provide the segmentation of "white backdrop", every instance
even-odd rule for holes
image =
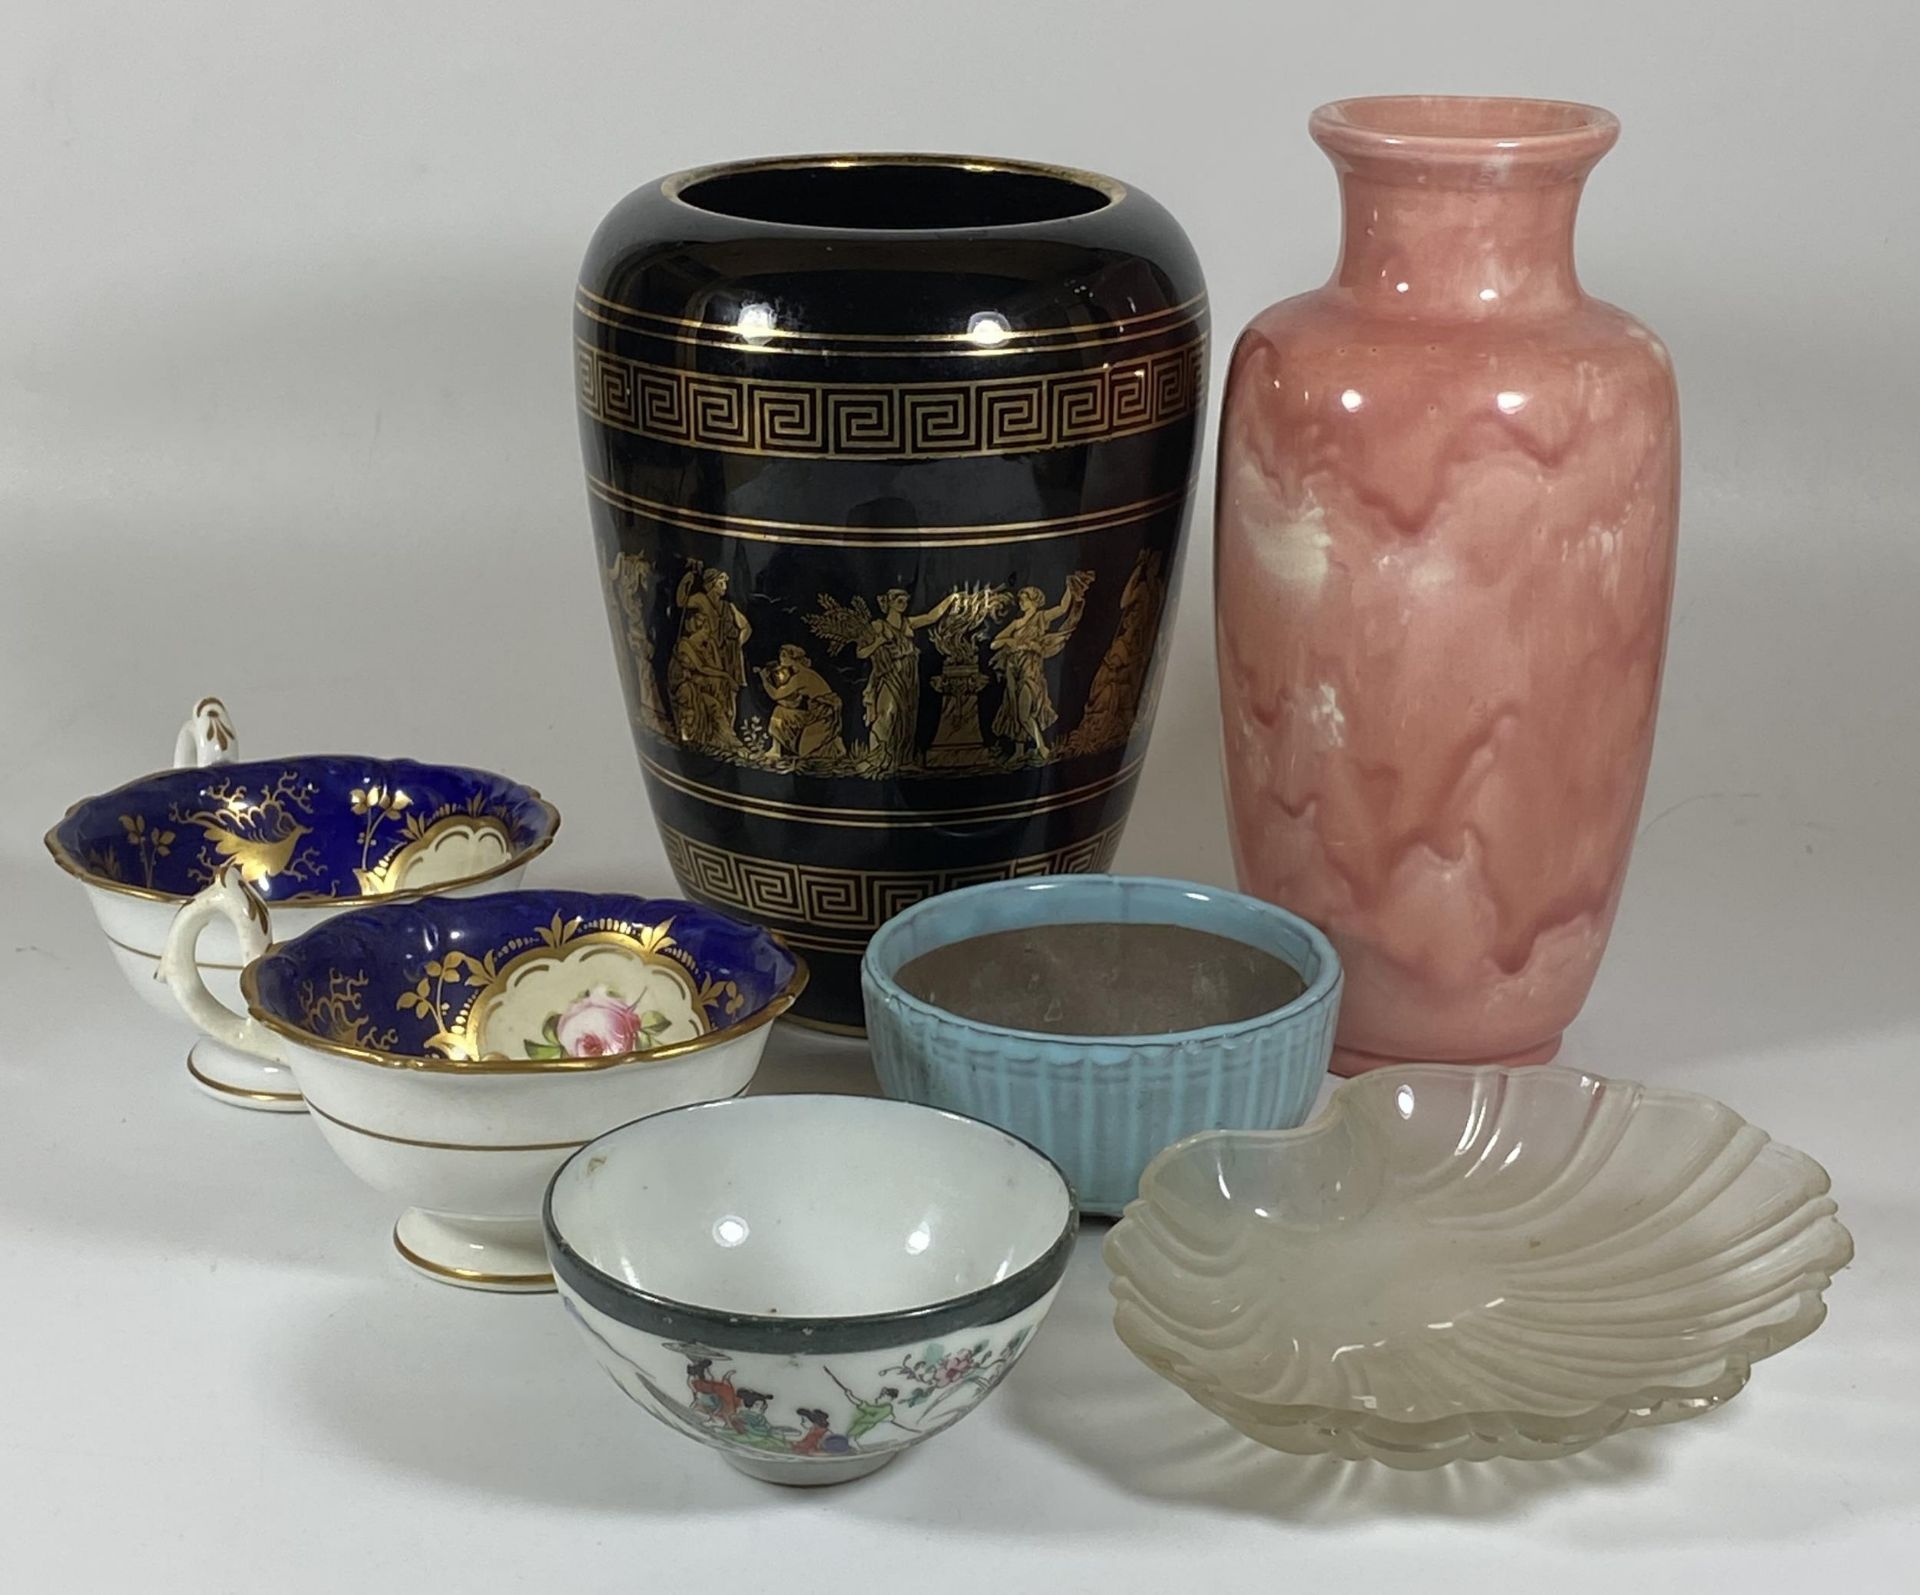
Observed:
[[[1844,1567],[1862,1588],[1904,1588],[1920,1553],[1913,1141],[1920,1118],[1920,843],[1919,495],[1920,215],[1911,108],[1920,23],[1905,0],[1860,3],[1046,4],[96,4],[14,0],[0,46],[0,701],[13,758],[0,767],[0,989],[9,1037],[0,1048],[0,1478],[24,1589],[504,1586],[557,1563],[575,1587],[872,1586],[1149,1589],[1176,1575],[1447,1589],[1551,1575],[1562,1589],[1684,1586],[1707,1568],[1785,1591]],[[975,1421],[869,1484],[826,1497],[769,1496],[630,1415],[538,1304],[479,1301],[400,1278],[378,1247],[383,1204],[351,1186],[299,1124],[245,1122],[184,1090],[177,1042],[118,989],[82,904],[40,854],[38,835],[69,801],[159,763],[196,695],[224,694],[253,752],[356,748],[489,764],[538,783],[567,814],[547,882],[667,886],[625,726],[590,552],[568,363],[569,287],[591,228],[628,188],[680,166],[771,151],[877,146],[1023,155],[1107,170],[1156,194],[1187,226],[1209,274],[1218,362],[1251,313],[1324,277],[1338,233],[1332,173],[1303,132],[1312,105],[1346,93],[1517,92],[1605,103],[1626,131],[1589,186],[1580,234],[1583,278],[1663,333],[1680,373],[1687,438],[1683,552],[1662,724],[1643,832],[1609,960],[1565,1061],[1710,1090],[1829,1164],[1862,1257],[1833,1293],[1833,1322],[1719,1418],[1549,1468],[1460,1469],[1413,1481],[1251,1453],[1129,1361],[1107,1337],[1098,1259],[1084,1243],[1065,1303],[1020,1374]],[[1229,881],[1219,793],[1203,497],[1160,722],[1121,866]],[[782,1037],[786,1078],[852,1079],[859,1055]]]

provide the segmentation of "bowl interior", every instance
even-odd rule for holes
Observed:
[[[797,961],[769,932],[688,902],[612,894],[520,891],[465,898],[435,897],[343,913],[271,951],[248,971],[248,995],[256,1013],[302,1038],[411,1057],[522,1063],[656,1051],[745,1023],[790,989]]]
[[[651,1296],[713,1312],[767,1317],[836,1318],[909,1311],[983,1290],[1045,1258],[1074,1222],[1069,1185],[1051,1162],[1012,1136],[974,1120],[884,1099],[841,1096],[767,1096],[708,1104],[643,1119],[593,1143],[561,1169],[549,1199],[556,1234],[588,1267]]]
[[[1338,959],[1321,933],[1275,905],[1223,889],[1144,877],[1081,875],[992,883],[927,899],[887,922],[870,942],[866,970],[891,996],[943,1017],[1000,1033],[1107,1041],[1146,1040],[1264,1022],[1322,999],[1339,979]],[[964,1005],[957,993],[979,984],[962,974],[953,976],[955,1013],[937,989],[924,999],[899,985],[901,971],[918,958],[964,941],[1003,934],[1017,934],[1027,954],[1006,977],[1021,988],[975,1006]],[[1118,957],[1118,927],[1176,927],[1226,939],[1281,961],[1300,977],[1274,989],[1281,1000],[1268,1004],[1247,1001],[1251,972],[1233,980],[1223,979],[1224,960],[1203,941],[1156,944],[1148,957]],[[1072,1013],[1109,1012],[1130,1017],[1138,1026],[1079,1029],[1050,1022],[983,1021],[973,1016],[987,1006],[1000,1013],[1039,1013],[1049,997],[1065,993]],[[1045,929],[1067,925],[1102,928],[1099,935],[1049,941]]]
[[[249,888],[270,902],[353,899],[404,894],[499,873],[549,840],[558,824],[554,811],[531,789],[486,771],[401,760],[316,756],[161,772],[81,803],[55,829],[52,840],[66,863],[94,882],[188,898],[208,886],[222,866],[236,865]]]

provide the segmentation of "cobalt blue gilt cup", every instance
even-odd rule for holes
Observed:
[[[753,1078],[772,1022],[804,989],[806,969],[773,933],[688,902],[603,893],[524,891],[371,907],[340,915],[288,942],[267,946],[259,902],[226,876],[182,913],[170,940],[165,967],[191,1014],[226,1044],[290,1067],[320,1130],[343,1162],[365,1182],[410,1204],[395,1226],[394,1245],[411,1265],[442,1282],[501,1291],[553,1289],[537,1218],[545,1185],[567,1154],[613,1126],[666,1108],[739,1094]],[[240,978],[248,1018],[224,1010],[199,982],[191,950],[205,924],[226,919],[253,957]]]
[[[180,1006],[156,976],[175,915],[225,869],[232,869],[255,897],[271,905],[279,933],[294,936],[357,904],[509,887],[555,837],[561,816],[534,788],[476,768],[357,756],[305,756],[231,763],[237,741],[219,700],[202,699],[176,744],[176,767],[77,802],[44,839],[56,863],[80,881],[127,982],[157,1010],[177,1018]],[[188,1053],[188,1072],[215,1099],[241,1107],[298,1111],[301,1099],[284,1067],[236,1053],[203,1034]],[[213,927],[199,953],[201,977],[229,1009],[238,1009],[241,942],[223,922]]]
[[[989,883],[933,897],[907,908],[881,928],[866,952],[862,970],[868,1035],[879,1080],[887,1096],[953,1110],[1000,1126],[1033,1143],[1063,1167],[1087,1213],[1117,1215],[1134,1196],[1146,1164],[1163,1147],[1204,1129],[1287,1129],[1306,1118],[1327,1069],[1343,978],[1337,954],[1320,930],[1273,904],[1220,888],[1144,877],[1080,875]],[[928,952],[994,933],[1070,925],[1177,926],[1229,939],[1276,958],[1296,972],[1304,988],[1291,1000],[1249,1017],[1132,1034],[1062,1033],[983,1022],[915,996],[898,979],[904,967]],[[1204,994],[1187,1019],[1206,1011],[1207,970],[1197,966],[1184,988]]]

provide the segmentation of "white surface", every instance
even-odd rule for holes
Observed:
[[[0,700],[13,759],[0,773],[0,1349],[0,1581],[9,1591],[759,1590],[1202,1589],[1911,1590],[1920,1558],[1920,1233],[1914,1221],[1920,1037],[1920,548],[1913,535],[1920,195],[1912,176],[1911,87],[1920,23],[1903,0],[1855,4],[1031,5],[86,5],[11,6],[1,55]],[[1333,177],[1303,133],[1307,110],[1335,94],[1427,88],[1560,94],[1609,104],[1626,126],[1585,202],[1580,253],[1589,287],[1643,315],[1675,352],[1688,428],[1683,551],[1665,708],[1644,832],[1612,950],[1566,1061],[1710,1091],[1828,1165],[1860,1250],[1815,1338],[1767,1365],[1725,1414],[1537,1468],[1491,1465],[1411,1478],[1260,1454],[1136,1365],[1112,1337],[1091,1234],[1049,1324],[1004,1390],[936,1447],[825,1496],[758,1487],[626,1409],[548,1299],[484,1299],[411,1278],[387,1245],[390,1205],[342,1171],[308,1123],[226,1110],[187,1087],[186,1039],[127,995],[78,892],[37,841],[70,800],[162,762],[193,699],[221,692],[253,749],[394,751],[528,772],[568,816],[544,881],[663,888],[595,586],[572,414],[566,296],[591,227],[624,190],[679,165],[767,150],[898,145],[1034,155],[1109,169],[1157,194],[1186,224],[1210,274],[1219,345],[1266,301],[1323,277],[1336,245]],[[1224,881],[1203,505],[1159,728],[1121,866]],[[790,1083],[857,1080],[860,1050],[781,1031],[768,1066]],[[796,1145],[795,1169],[830,1175],[833,1149]]]

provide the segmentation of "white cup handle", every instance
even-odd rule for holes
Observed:
[[[243,964],[264,954],[271,941],[268,913],[262,901],[242,883],[237,866],[223,868],[213,883],[185,904],[175,916],[157,974],[168,985],[190,1019],[203,1033],[234,1050],[276,1062],[287,1062],[278,1037],[251,1017],[228,1009],[208,989],[197,963],[196,949],[205,927],[217,918],[225,918],[236,928]]]
[[[175,768],[200,768],[232,762],[237,754],[237,735],[224,703],[216,697],[205,697],[198,702],[177,735],[173,761]]]

